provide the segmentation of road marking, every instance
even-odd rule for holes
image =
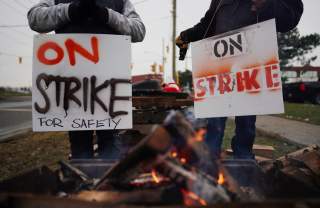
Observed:
[[[11,108],[8,108],[4,109],[0,109],[0,111],[7,112],[32,112],[32,109],[18,109],[14,108],[10,109]]]

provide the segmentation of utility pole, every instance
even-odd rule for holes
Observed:
[[[165,42],[164,38],[162,38],[162,59],[163,71],[165,69],[166,59],[165,43]]]
[[[177,4],[176,0],[173,0],[173,12],[172,10],[173,18],[173,25],[172,42],[173,51],[172,56],[172,67],[173,79],[176,83],[177,80],[176,67],[176,48],[175,44],[176,32],[176,24],[177,10],[176,12],[177,8]]]

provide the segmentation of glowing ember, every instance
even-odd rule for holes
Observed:
[[[181,190],[185,198],[185,205],[190,206],[196,205],[192,202],[192,201],[196,202],[203,206],[207,206],[207,202],[196,194],[192,192],[182,189],[183,190]]]
[[[185,158],[181,158],[180,161],[182,164],[186,164],[187,163],[187,159]]]
[[[153,169],[151,173],[153,179],[155,183],[158,183],[156,184],[160,183],[160,180],[158,176],[157,175],[156,171]]]
[[[178,155],[178,153],[174,151],[174,152],[171,153],[171,157],[176,158]]]
[[[223,174],[221,173],[219,173],[219,177],[217,182],[220,186],[221,185],[225,183],[225,179]]]
[[[205,133],[206,135],[206,130],[205,129],[201,129],[197,131],[195,136],[195,140],[198,142],[203,142],[204,141]]]

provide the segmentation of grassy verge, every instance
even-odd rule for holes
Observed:
[[[264,145],[268,145],[274,147],[275,150],[274,155],[275,158],[278,158],[287,154],[295,151],[301,148],[301,147],[295,144],[276,138],[271,138],[267,136],[258,134],[257,132],[256,140],[255,138],[255,144]],[[223,148],[226,149],[230,149],[231,147],[231,140],[234,135],[234,133],[235,125],[233,120],[229,119],[227,122],[223,144]]]
[[[285,103],[285,114],[280,115],[280,117],[309,123],[313,124],[320,125],[320,105],[307,104],[291,103]]]
[[[57,168],[57,162],[61,160],[67,160],[69,152],[69,144],[66,133],[34,133],[30,132],[6,143],[0,143],[0,181],[17,175],[32,169],[45,165],[51,168]],[[256,139],[256,144],[270,145],[275,148],[275,158],[279,157],[299,149],[296,145],[284,141],[279,139],[273,139],[258,135]],[[224,142],[224,148],[230,148],[230,142],[233,135],[235,125],[233,121],[230,119],[227,124]]]
[[[66,160],[68,157],[69,149],[69,145],[66,133],[31,133],[23,135],[16,139],[4,143],[0,143],[0,181],[14,176],[37,167],[45,165],[49,167],[54,168],[59,160]]]
[[[0,91],[0,99],[2,99],[10,97],[14,97],[27,96],[31,96],[31,93],[26,94],[24,93],[14,92],[4,91]]]

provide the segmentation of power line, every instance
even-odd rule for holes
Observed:
[[[148,0],[143,0],[133,3],[135,5],[141,4],[147,1],[150,1]]]
[[[23,32],[25,31],[20,31],[14,28],[9,28],[9,29],[14,31],[15,33],[13,34],[18,34],[23,36],[24,37],[25,37],[29,40],[33,38],[34,37],[30,34]]]
[[[24,17],[27,15],[25,14],[19,10],[15,7],[10,4],[9,4],[5,1],[1,1],[1,3],[2,3],[8,7],[15,11],[19,14]]]
[[[22,25],[0,25],[0,28],[17,28],[24,27],[28,27],[28,25],[24,24]]]
[[[32,56],[24,55],[20,55],[8,53],[2,52],[0,50],[0,56],[4,55],[5,56],[16,57],[31,58],[32,58]]]
[[[28,43],[20,40],[21,39],[17,39],[15,36],[9,35],[5,33],[0,32],[0,35],[2,35],[9,39],[10,40],[11,40],[16,44],[25,46],[29,44]]]
[[[14,0],[15,3],[24,9],[28,9],[26,6],[17,0]]]

